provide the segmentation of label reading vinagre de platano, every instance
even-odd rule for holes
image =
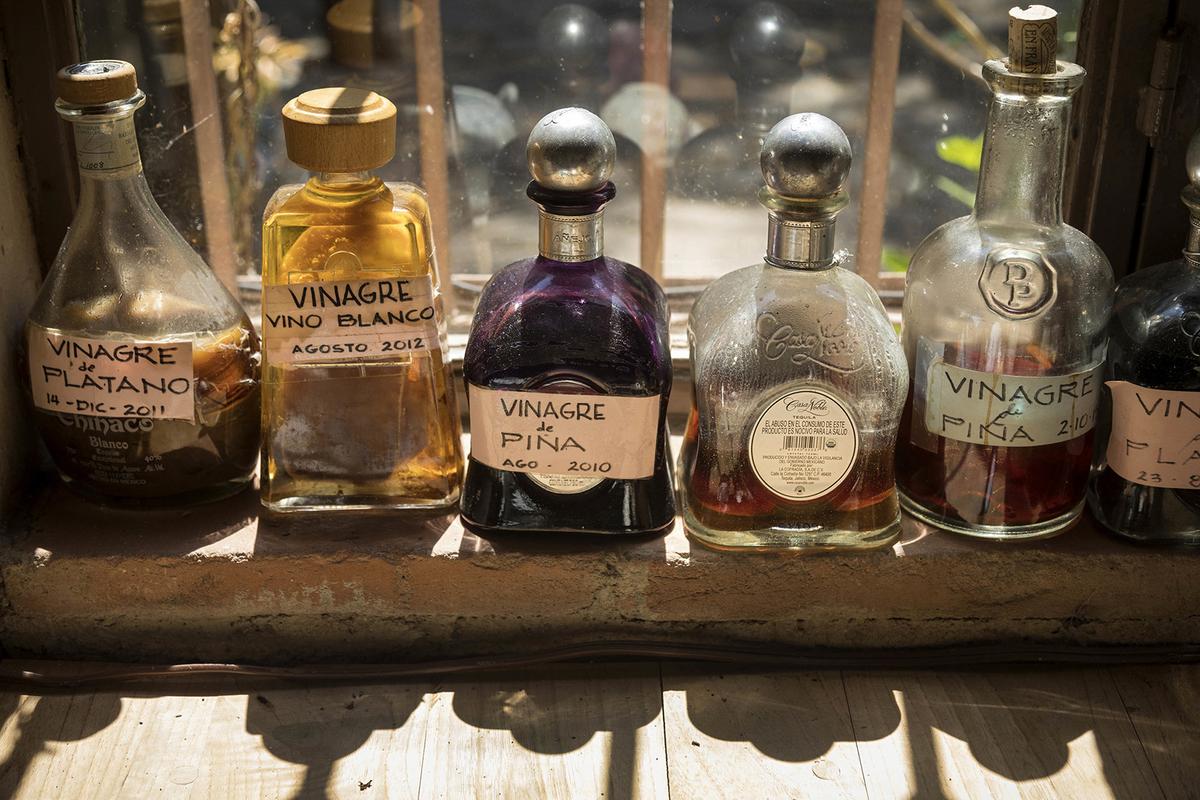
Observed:
[[[194,420],[195,412],[192,342],[188,341],[156,341],[107,339],[68,335],[31,324],[28,334],[29,368],[34,405],[42,410],[99,417]]]
[[[1177,489],[1200,489],[1200,392],[1174,391],[1146,388],[1126,381],[1108,381],[1107,385],[1112,393],[1112,427],[1106,454],[1108,466],[1126,480],[1143,485]]]
[[[652,477],[659,430],[660,396],[628,397],[608,395],[495,390],[469,385],[472,458],[492,468],[528,474],[543,488],[562,493],[580,492],[605,479],[631,480]]]
[[[417,277],[342,281],[325,281],[264,287],[263,340],[267,358],[274,364],[310,364],[353,361],[381,361],[439,349],[438,310],[435,301],[431,275]]]
[[[990,446],[1027,447],[1065,442],[1089,432],[1095,424],[1100,391],[1102,364],[1071,374],[1046,376],[1020,376],[970,370],[937,361],[931,365],[927,376],[925,422],[927,429],[937,435],[958,441]]]
[[[830,493],[851,473],[859,448],[858,432],[846,406],[831,394],[819,389],[804,389],[789,392],[770,403],[755,422],[749,438],[749,459],[756,478],[773,493],[789,500],[813,500]]]

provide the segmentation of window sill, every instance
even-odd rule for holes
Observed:
[[[98,512],[57,485],[45,489],[0,544],[0,640],[8,656],[130,661],[391,662],[470,655],[520,653],[579,642],[640,640],[826,653],[971,647],[971,652],[1073,658],[1100,647],[1188,649],[1200,640],[1200,554],[1133,546],[1104,535],[1087,520],[1061,537],[1038,543],[1002,545],[931,532],[907,519],[901,545],[879,553],[794,557],[713,553],[690,543],[678,525],[667,537],[590,540],[571,536],[509,536],[487,540],[465,531],[455,515],[329,515],[259,519],[257,497],[249,492],[223,504],[178,512]]]

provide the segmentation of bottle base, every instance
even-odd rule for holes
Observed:
[[[990,525],[972,525],[961,520],[950,518],[928,509],[907,496],[901,489],[899,495],[901,508],[915,519],[941,530],[974,538],[998,541],[1028,541],[1051,538],[1064,532],[1075,524],[1081,516],[1085,505],[1083,500],[1068,512],[1051,519],[1032,524],[996,526]]]
[[[560,527],[542,527],[521,525],[503,526],[477,523],[462,515],[461,519],[465,528],[471,532],[484,537],[495,534],[504,535],[519,534],[614,537],[646,537],[650,538],[663,535],[674,527],[674,517],[669,521],[657,527],[613,530],[609,529]]]
[[[901,522],[899,516],[890,524],[880,529],[867,531],[853,531],[822,529],[807,530],[792,528],[774,527],[742,531],[717,530],[705,527],[689,515],[684,515],[684,528],[689,538],[709,549],[720,551],[742,551],[808,553],[879,550],[892,546],[901,536]]]
[[[243,478],[176,494],[147,497],[112,495],[93,489],[87,485],[60,475],[63,484],[74,494],[95,505],[118,510],[147,511],[156,511],[178,509],[187,507],[208,505],[232,498],[248,490],[253,482],[253,476],[249,475]]]
[[[391,511],[450,510],[456,506],[460,496],[456,493],[445,498],[430,499],[416,498],[406,498],[370,495],[300,496],[287,497],[276,500],[261,499],[262,506],[272,513],[289,514],[300,514],[308,512],[362,512],[382,510]]]

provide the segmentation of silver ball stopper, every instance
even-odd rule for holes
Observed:
[[[597,190],[609,181],[614,169],[616,154],[616,142],[611,130],[598,116],[582,108],[571,107],[557,110],[543,117],[534,127],[528,139],[526,153],[529,170],[534,180],[542,187],[549,190],[579,192]]]
[[[1200,191],[1200,130],[1197,130],[1191,139],[1187,148],[1185,160],[1189,183]]]
[[[784,197],[801,198],[822,198],[836,193],[845,182],[851,165],[852,155],[850,144],[843,130],[832,120],[819,114],[806,112],[788,116],[773,127],[764,139],[760,157],[760,164],[767,187],[773,192]]]

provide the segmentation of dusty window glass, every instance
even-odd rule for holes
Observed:
[[[400,109],[397,158],[380,172],[387,178],[418,181],[432,193],[443,269],[451,275],[461,317],[489,272],[536,249],[536,212],[525,196],[524,141],[535,120],[556,107],[579,104],[603,116],[618,138],[617,198],[606,211],[606,251],[661,276],[675,297],[684,297],[715,276],[760,258],[767,225],[757,201],[759,141],[775,120],[798,111],[817,111],[843,126],[855,150],[850,207],[839,219],[839,245],[857,250],[864,165],[868,148],[883,148],[887,166],[886,216],[878,263],[859,263],[867,277],[902,272],[917,243],[938,224],[969,211],[973,201],[988,94],[978,74],[981,61],[1003,55],[1008,4],[986,0],[918,0],[904,4],[898,69],[873,81],[873,46],[879,25],[876,3],[818,0],[776,2],[609,0],[574,4],[543,0],[487,3],[447,0],[436,5],[406,0],[133,0],[77,0],[81,40],[86,58],[118,57],[136,64],[149,100],[139,119],[144,164],[153,190],[170,219],[211,263],[225,258],[251,287],[258,270],[261,208],[276,186],[305,177],[286,157],[277,111],[287,99],[311,87],[342,84],[370,88],[391,98]],[[890,86],[894,110],[891,142],[870,134],[867,108]],[[1059,1],[1060,58],[1073,58],[1081,0]]]

